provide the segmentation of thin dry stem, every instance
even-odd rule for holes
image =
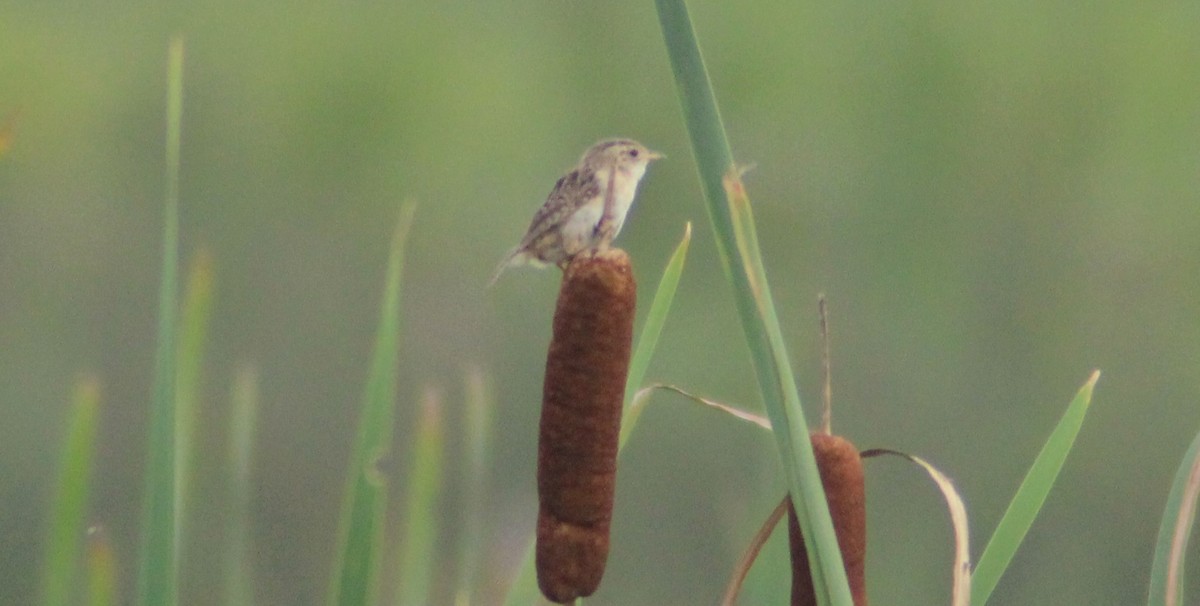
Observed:
[[[785,495],[754,536],[742,557],[735,568],[722,600],[722,606],[733,606],[748,574],[750,569],[776,526],[788,510],[790,503],[789,497]]]

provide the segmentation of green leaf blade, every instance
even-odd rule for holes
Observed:
[[[178,490],[175,463],[177,455],[176,424],[176,383],[177,353],[175,342],[178,278],[178,230],[179,182],[184,47],[182,38],[174,37],[169,47],[168,70],[166,167],[167,171],[164,229],[158,313],[158,331],[148,459],[144,479],[142,532],[139,566],[137,600],[142,606],[173,606],[177,603],[178,545],[178,515],[175,496]]]
[[[976,606],[985,604],[1007,568],[1045,501],[1059,474],[1081,428],[1090,404],[1094,387],[1101,374],[1096,370],[1077,393],[1030,468],[980,558],[972,577],[971,603]]]
[[[404,521],[400,530],[401,557],[397,575],[398,583],[396,603],[402,606],[420,606],[431,602],[430,589],[434,581],[435,545],[437,534],[437,500],[442,482],[444,435],[441,395],[435,389],[427,389],[422,399],[421,412],[411,453],[412,465],[405,492],[407,496]]]
[[[228,515],[222,556],[224,573],[224,598],[222,603],[228,606],[251,606],[254,602],[254,575],[251,522],[253,441],[256,430],[259,407],[259,380],[257,371],[252,365],[241,365],[235,374],[231,397],[232,411],[229,421],[226,464],[227,492],[225,496]]]
[[[338,550],[327,601],[332,606],[364,606],[375,603],[378,595],[378,576],[384,541],[384,517],[386,506],[386,484],[376,465],[390,450],[397,385],[397,366],[398,354],[401,274],[404,246],[412,221],[414,209],[411,204],[404,206],[393,238],[388,264],[387,275],[371,367],[361,406],[361,416],[339,519]]]
[[[684,235],[671,256],[663,272],[653,298],[630,362],[624,399],[624,409],[619,438],[619,449],[625,444],[640,417],[641,408],[633,406],[636,394],[645,378],[648,368],[667,318],[684,268],[692,234],[691,223],[686,224]]]
[[[84,543],[85,518],[89,489],[100,398],[99,381],[93,377],[84,377],[76,386],[68,432],[63,448],[46,541],[46,552],[42,576],[42,603],[46,606],[65,606],[73,602],[71,593],[76,586],[78,556]]]
[[[177,331],[175,395],[176,400],[175,425],[175,499],[177,542],[182,553],[188,551],[192,522],[190,515],[201,505],[193,502],[199,497],[194,486],[197,474],[196,448],[194,440],[200,420],[200,386],[212,307],[214,278],[212,256],[203,248],[193,258],[189,266]]]
[[[490,493],[488,470],[492,462],[495,433],[494,414],[496,403],[490,375],[474,364],[466,370],[464,426],[465,432],[460,455],[465,462],[462,490],[464,504],[457,548],[457,591],[455,602],[459,604],[472,604],[478,601],[479,581],[486,551],[485,519]]]
[[[797,495],[796,509],[813,567],[813,582],[821,604],[850,605],[852,601],[832,523],[808,439],[808,432],[795,382],[766,279],[748,200],[732,155],[687,9],[683,0],[655,0],[683,112],[723,267],[730,281],[766,409],[770,419],[791,494]]]
[[[117,558],[106,530],[100,526],[88,530],[87,565],[88,578],[87,587],[87,599],[85,603],[89,606],[109,606],[116,603],[117,587]]]

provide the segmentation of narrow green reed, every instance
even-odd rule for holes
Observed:
[[[731,284],[765,406],[787,476],[787,484],[794,501],[812,564],[813,580],[819,603],[849,606],[852,602],[824,493],[812,453],[799,396],[763,266],[749,200],[742,183],[739,169],[734,163],[716,101],[684,0],[656,0],[660,21],[695,159],[722,263]]]
[[[640,389],[667,318],[683,271],[692,235],[692,229],[690,221],[685,227],[684,234],[669,260],[660,280],[646,316],[630,361],[624,398],[624,405],[628,408],[636,392]],[[626,437],[626,428],[628,419],[622,418],[622,443]]]
[[[176,439],[175,480],[175,510],[177,541],[181,553],[187,553],[189,539],[189,511],[192,507],[195,459],[194,436],[199,419],[200,379],[211,316],[213,293],[213,259],[206,250],[200,250],[192,259],[189,267],[177,334],[175,435]]]
[[[1096,370],[1072,400],[1023,480],[982,554],[972,576],[971,585],[971,604],[978,606],[985,604],[1008,566],[1044,503],[1060,472],[1081,428],[1090,404],[1094,387],[1101,373]]]
[[[177,36],[169,44],[167,80],[168,84],[167,104],[166,193],[161,275],[158,311],[158,333],[148,457],[144,479],[142,531],[138,570],[137,603],[143,606],[174,606],[177,602],[178,551],[175,501],[176,487],[175,461],[176,457],[176,349],[175,342],[178,277],[178,212],[184,44],[182,38]]]
[[[486,555],[485,516],[491,491],[488,486],[488,469],[492,461],[495,433],[494,412],[496,407],[494,393],[489,375],[477,366],[470,366],[465,373],[465,406],[463,422],[464,432],[461,455],[464,467],[459,474],[463,504],[457,549],[456,604],[476,604],[481,597],[477,595],[481,571]]]
[[[435,389],[428,388],[422,396],[420,414],[414,433],[415,437],[408,458],[411,463],[405,491],[405,512],[399,535],[400,559],[397,571],[397,589],[394,603],[400,606],[422,606],[432,602],[430,593],[435,574],[434,566],[437,534],[438,498],[443,479],[444,453],[444,428],[442,395]]]
[[[1200,433],[1198,433],[1181,461],[1174,478],[1160,524],[1151,571],[1147,606],[1157,606],[1185,604],[1184,597],[1186,582],[1184,562],[1192,529],[1194,524],[1197,504],[1195,496],[1200,480]]]
[[[664,270],[637,341],[630,363],[624,399],[624,408],[618,444],[619,449],[626,443],[638,421],[642,408],[634,406],[635,396],[640,389],[671,307],[684,267],[691,240],[692,231],[690,222],[685,225],[684,235],[671,256]]]
[[[400,314],[400,289],[404,247],[413,218],[414,206],[407,203],[402,210],[391,244],[384,292],[372,361],[361,405],[361,415],[342,503],[337,542],[337,553],[327,600],[330,606],[364,606],[377,603],[379,591],[378,580],[385,536],[386,479],[377,466],[390,450],[397,386],[397,368]]]
[[[98,416],[100,387],[98,379],[89,376],[81,379],[75,389],[68,431],[62,451],[46,541],[42,578],[42,605],[47,606],[63,606],[74,603],[74,591],[77,586],[79,559],[85,537],[86,513]]]
[[[86,563],[87,573],[87,587],[85,604],[89,606],[111,606],[117,603],[116,599],[118,582],[117,563],[117,558],[106,530],[102,527],[95,527],[88,530]]]
[[[256,368],[247,364],[239,367],[235,373],[231,397],[232,407],[227,436],[226,506],[228,512],[223,544],[223,604],[227,606],[253,606],[255,585],[251,538],[251,519],[252,493],[251,476],[259,403],[259,380]]]

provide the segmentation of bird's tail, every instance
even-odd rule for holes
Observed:
[[[503,272],[510,267],[519,263],[519,259],[523,252],[520,247],[516,247],[508,252],[503,259],[497,266],[488,283],[487,287],[490,288],[495,284]]]

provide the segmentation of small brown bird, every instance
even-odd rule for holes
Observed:
[[[631,139],[611,139],[598,142],[584,153],[577,166],[560,178],[544,203],[534,216],[526,233],[518,245],[509,252],[498,266],[489,283],[494,284],[506,268],[527,263],[537,266],[552,264],[563,266],[578,254],[605,251],[620,231],[628,211],[634,200],[638,184],[644,175],[649,163],[664,156]]]

